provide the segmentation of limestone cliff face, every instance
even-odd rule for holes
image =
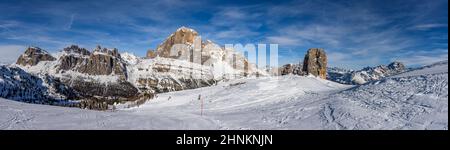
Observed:
[[[121,57],[117,49],[111,49],[101,48],[99,45],[92,53],[83,48],[81,48],[75,45],[65,48],[62,55],[59,60],[58,71],[65,71],[70,70],[91,75],[118,75],[122,77],[120,78],[127,79],[126,63]]]
[[[306,55],[305,56],[303,66],[303,72],[305,72],[307,74],[311,74],[315,76],[317,76],[323,79],[326,79],[327,71],[327,58],[326,54],[324,50],[319,48],[312,48],[308,50]]]
[[[263,74],[259,73],[254,64],[251,64],[243,54],[237,52],[232,48],[226,48],[222,47],[215,43],[209,40],[202,41],[198,32],[192,29],[186,27],[182,27],[172,34],[161,44],[157,47],[156,51],[156,55],[163,58],[170,58],[180,60],[187,61],[199,64],[209,67],[215,67],[215,70],[229,71],[231,69],[224,69],[224,66],[228,66],[238,72],[238,76],[245,76],[257,74]],[[147,58],[154,58],[153,53],[150,49],[147,53]]]
[[[83,48],[81,48],[76,45],[72,45],[63,49],[63,55],[59,58],[59,62],[58,71],[61,70],[70,70],[75,68],[79,65],[87,61],[88,60],[91,53],[87,50]]]
[[[52,56],[46,51],[38,47],[29,47],[25,52],[25,53],[20,56],[17,61],[16,64],[24,66],[30,65],[28,66],[33,66],[37,64],[42,61],[53,61],[57,59]]]
[[[152,59],[156,57],[157,55],[155,51],[153,50],[148,50],[146,56],[146,58]]]
[[[117,49],[108,49],[98,46],[91,52],[84,48],[79,47],[75,44],[64,49],[58,60],[55,68],[57,73],[55,77],[61,80],[65,84],[78,94],[78,96],[84,99],[91,99],[95,97],[102,97],[102,99],[111,100],[120,99],[131,100],[139,98],[140,92],[132,84],[127,81],[128,76],[127,71],[126,61],[123,60]],[[100,81],[105,80],[98,76],[100,75],[109,80],[107,81]],[[74,73],[81,74],[79,75],[70,75]]]
[[[174,33],[167,38],[162,44],[157,47],[156,52],[158,56],[168,58],[175,58],[177,59],[183,56],[189,55],[191,47],[194,43],[195,38],[199,35],[198,34],[195,30],[189,28],[183,27],[181,27]],[[171,48],[177,44],[181,44],[177,46],[179,47],[175,47],[176,50],[171,53]]]
[[[101,48],[99,45],[93,52],[90,56],[86,64],[82,64],[78,69],[81,73],[86,73],[90,75],[108,75],[113,74],[118,75],[125,78],[127,77],[126,67],[126,63],[125,62],[121,57],[117,49],[110,50],[105,48]]]

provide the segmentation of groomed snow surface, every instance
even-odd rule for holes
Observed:
[[[395,77],[388,78],[359,86],[344,85],[314,77],[291,76],[271,77],[233,80],[229,82],[222,82],[215,86],[168,93],[158,94],[157,97],[138,107],[111,111],[99,111],[62,107],[22,103],[10,100],[0,99],[0,129],[225,129],[367,129],[448,129],[448,72],[447,63],[426,67],[427,71],[414,70]]]

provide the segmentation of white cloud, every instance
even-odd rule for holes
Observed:
[[[270,36],[268,37],[267,38],[267,39],[269,43],[278,44],[282,46],[297,46],[301,44],[302,43],[299,39],[285,36]]]
[[[434,24],[421,24],[413,26],[411,29],[416,30],[427,30],[435,28],[439,28],[448,27],[448,24],[432,23]]]
[[[328,53],[327,56],[329,61],[332,62],[339,62],[345,60],[346,60],[350,57],[352,56],[349,55],[344,53],[336,52],[330,52],[332,53]]]
[[[75,14],[72,14],[70,17],[70,19],[68,23],[65,28],[66,30],[70,30],[71,29],[75,18]]]
[[[0,64],[9,64],[14,63],[17,59],[23,52],[23,50],[27,47],[20,45],[0,45]]]
[[[443,55],[435,56],[422,56],[418,55],[414,56],[404,57],[397,60],[404,63],[408,66],[422,66],[431,64],[437,62],[445,60],[448,60],[448,54],[441,54]]]

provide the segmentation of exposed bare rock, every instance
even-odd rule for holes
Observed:
[[[79,48],[76,44],[71,46],[66,48],[65,47],[64,52],[60,58],[59,57],[59,62],[58,71],[65,71],[70,70],[88,74],[89,75],[118,75],[125,79],[127,78],[126,66],[126,62],[122,59],[117,49],[111,49],[101,48],[99,45],[92,53],[87,50],[83,48]]]
[[[209,66],[215,63],[215,62],[222,61],[225,51],[217,44],[209,40],[204,41],[206,42],[202,42],[201,48],[201,64]]]
[[[323,79],[326,79],[327,69],[327,58],[326,54],[324,50],[319,48],[312,48],[308,50],[303,62],[303,72],[307,73],[305,74],[310,74],[316,76],[317,76]]]
[[[148,50],[146,56],[146,58],[152,59],[156,57],[157,55],[155,51],[153,50]]]
[[[122,76],[126,77],[126,64],[121,58],[119,53],[117,49],[110,50],[105,48],[102,49],[99,45],[90,56],[86,64],[82,64],[78,67],[78,71],[82,73],[86,73],[90,75],[108,75],[113,74]]]
[[[89,51],[83,48],[81,48],[76,45],[73,45],[69,47],[63,49],[63,55],[59,58],[58,71],[63,70],[69,70],[74,69],[78,66],[88,61],[89,57],[91,54]]]
[[[161,44],[157,47],[156,52],[157,56],[164,58],[170,58],[197,63],[205,66],[214,68],[213,70],[221,72],[226,72],[232,70],[237,71],[233,73],[229,72],[235,76],[240,76],[240,77],[252,75],[261,75],[265,74],[257,69],[255,65],[250,63],[244,55],[235,51],[233,48],[226,48],[222,47],[215,43],[209,40],[201,41],[199,34],[194,30],[186,27],[182,27],[172,34]],[[148,56],[153,54],[151,51],[148,51]]]
[[[37,64],[42,61],[53,61],[57,59],[52,56],[46,51],[38,47],[29,47],[25,52],[25,53],[20,56],[17,61],[16,64],[23,65],[21,66],[26,66],[28,65],[33,66]]]
[[[396,61],[395,61],[391,63],[387,66],[389,70],[394,71],[394,73],[398,73],[406,71],[406,68],[404,64],[400,62]]]
[[[195,30],[189,28],[183,27],[181,27],[174,33],[165,40],[162,44],[157,47],[156,52],[158,56],[168,58],[174,58],[178,59],[181,57],[185,56],[190,55],[190,50],[191,50],[194,43],[195,38],[199,35],[198,34]],[[174,45],[179,44],[178,46],[174,48],[175,50],[176,51],[172,52],[174,54],[171,54],[171,50]]]
[[[286,64],[279,68],[280,73],[278,74],[283,75],[287,75],[291,74],[296,75],[303,75],[302,69],[302,65],[298,64]]]
[[[94,97],[98,97],[99,96],[104,98],[102,99],[108,99],[112,100],[122,98],[134,98],[138,96],[139,92],[137,88],[136,88],[130,83],[123,80],[119,80],[116,82],[102,83],[94,81],[90,81],[83,78],[77,78],[73,79],[64,79],[63,82],[68,84],[70,83],[71,88],[79,93],[80,96],[86,98]]]
[[[80,48],[79,46],[75,45],[71,45],[71,46],[64,48],[63,51],[67,53],[70,53],[82,55],[89,55],[91,54],[88,50],[84,48]]]

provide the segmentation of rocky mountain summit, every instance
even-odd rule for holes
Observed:
[[[287,75],[291,74],[296,75],[301,75],[305,74],[303,72],[303,66],[299,64],[287,64],[283,65],[283,66],[279,68],[279,75]]]
[[[264,74],[256,68],[254,64],[250,64],[243,54],[237,52],[233,49],[222,47],[210,40],[202,40],[198,32],[193,29],[185,27],[182,27],[172,34],[161,44],[156,48],[156,51],[150,50],[147,53],[147,58],[153,58],[158,57],[167,58],[171,58],[179,60],[186,61],[212,67],[212,71],[216,72],[220,72],[234,76],[238,76],[243,77],[251,75],[260,74]],[[233,70],[233,73],[229,72]]]
[[[33,66],[37,64],[41,61],[53,61],[57,59],[55,58],[48,53],[48,52],[37,47],[28,47],[25,52],[25,53],[21,55],[18,59],[16,63],[25,66],[30,65],[28,66]]]
[[[55,58],[42,49],[38,48],[27,49],[23,55],[17,61],[16,66],[12,66],[4,70],[5,74],[14,74],[14,72],[21,72],[19,75],[28,77],[26,82],[35,83],[35,82],[42,83],[37,89],[42,89],[47,92],[39,92],[41,99],[47,103],[52,104],[56,103],[61,104],[62,101],[67,101],[62,104],[65,106],[68,101],[69,102],[77,101],[76,106],[84,108],[99,109],[108,109],[108,105],[120,102],[136,101],[152,97],[147,93],[142,93],[131,83],[127,81],[128,76],[127,67],[127,62],[122,59],[118,49],[109,49],[98,46],[92,51],[79,47],[76,45],[72,45],[63,49],[60,53],[57,58]],[[29,94],[19,95],[10,94],[8,97],[12,96],[16,99],[20,99],[28,101]],[[22,64],[23,60],[33,60],[34,65]],[[16,87],[13,85],[8,85],[8,87]],[[34,92],[23,92],[26,93],[36,93]],[[19,85],[25,87],[29,86]]]
[[[121,78],[126,79],[127,77],[126,63],[121,57],[117,49],[113,49],[101,48],[101,46],[97,46],[92,53],[85,49],[79,47],[75,45],[69,46],[71,47],[64,48],[62,56],[60,57],[58,69],[59,70],[67,71],[68,70],[76,71],[81,73],[85,73],[89,75],[108,75],[112,74],[121,76]]]
[[[156,54],[161,57],[169,58],[182,59],[189,59],[186,57],[190,55],[190,50],[196,39],[199,35],[198,34],[195,30],[185,27],[181,27],[175,32],[166,39],[163,43],[158,46],[156,50]],[[177,48],[172,49],[173,46],[178,44]],[[171,51],[171,50],[176,50],[172,52]],[[185,58],[180,58],[180,57],[184,57]]]

